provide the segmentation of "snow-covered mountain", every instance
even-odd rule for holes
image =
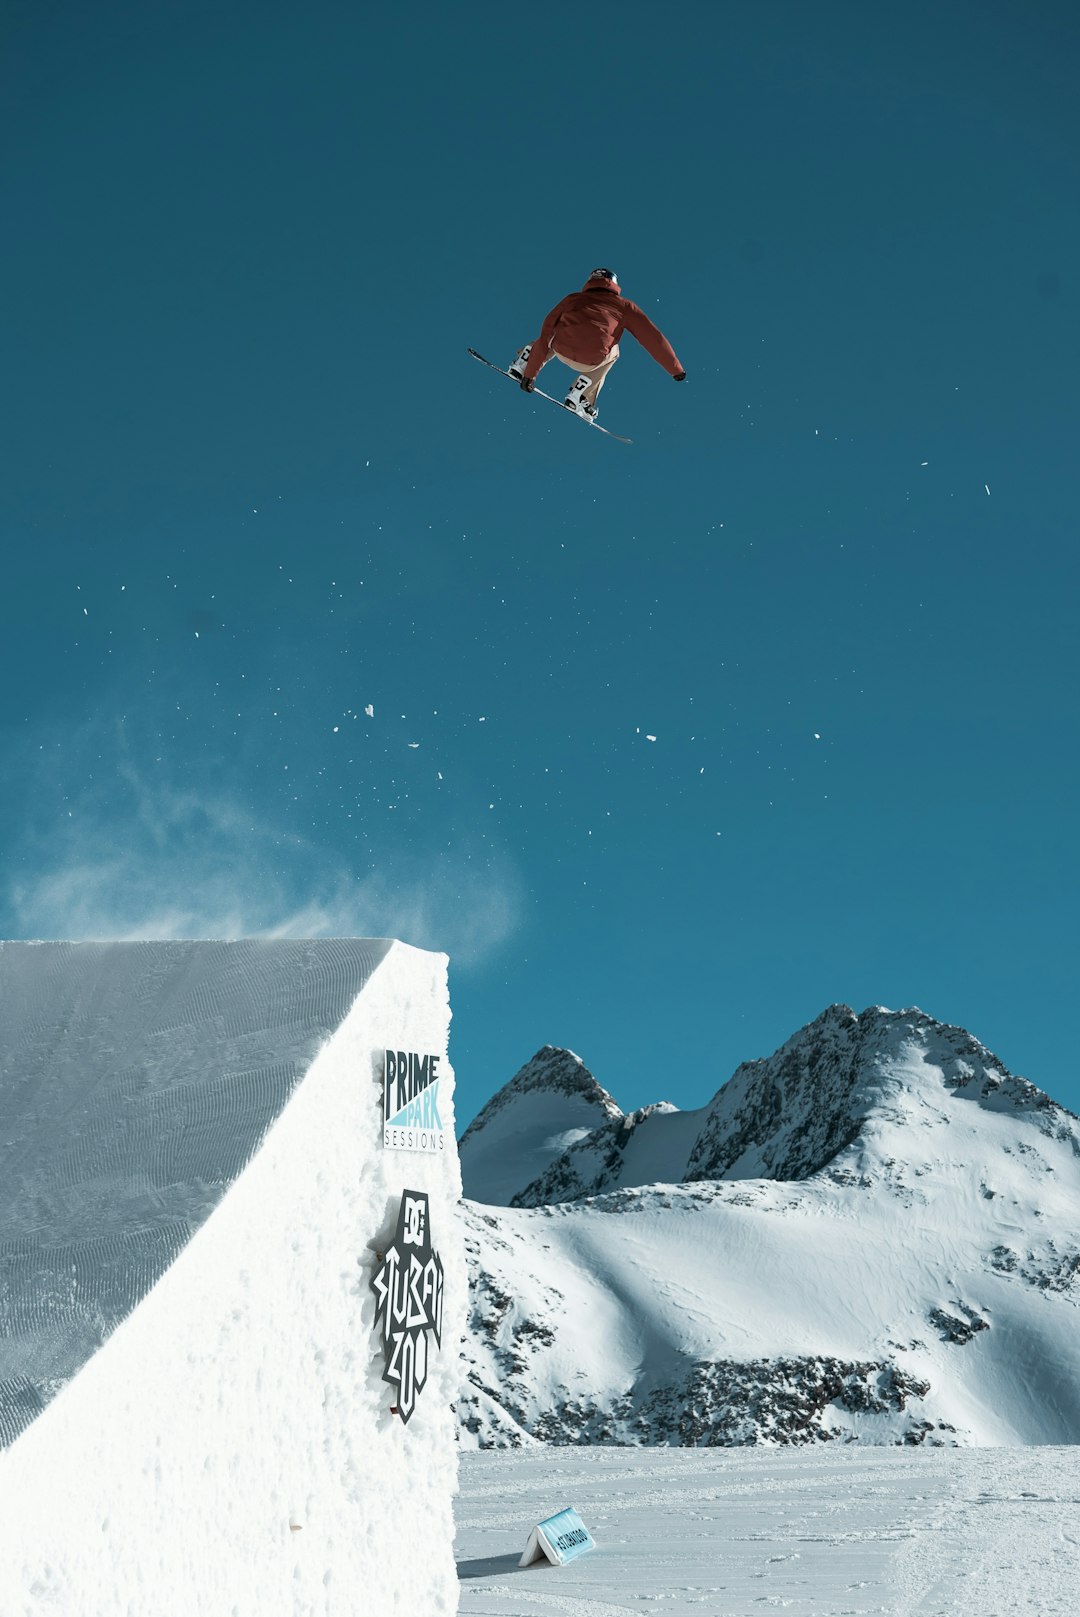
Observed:
[[[574,1053],[546,1045],[489,1101],[462,1136],[460,1147],[463,1164],[467,1155],[471,1176],[465,1193],[474,1199],[501,1204],[510,1203],[521,1186],[542,1177],[578,1142],[590,1139],[610,1121],[622,1122],[623,1112]]]
[[[874,1442],[1080,1443],[1080,1120],[1005,1067],[971,1035],[920,1012],[832,1006],[767,1059],[744,1063],[704,1108],[683,1114],[665,1102],[625,1116],[575,1055],[546,1047],[494,1097],[462,1137],[461,1152],[472,1276],[471,1327],[466,1346],[467,1389],[458,1406],[468,1440],[480,1443],[615,1441],[677,1443],[805,1442],[834,1437]]]

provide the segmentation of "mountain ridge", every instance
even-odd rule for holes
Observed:
[[[500,1203],[481,1166],[483,1139],[494,1118],[501,1119],[498,1146],[499,1182],[504,1189],[513,1179],[514,1119],[525,1096],[554,1098],[562,1092],[590,1098],[596,1115],[591,1128],[580,1109],[572,1119],[555,1105],[543,1114],[549,1133],[539,1147],[534,1122],[515,1186],[505,1196],[505,1206],[539,1206],[637,1184],[752,1178],[792,1180],[809,1178],[850,1147],[895,1104],[896,1081],[888,1075],[905,1047],[929,1051],[944,1086],[988,1103],[1041,1112],[1059,1126],[1067,1118],[1080,1155],[1080,1120],[1027,1080],[1013,1076],[997,1057],[962,1027],[940,1022],[915,1007],[896,1012],[877,1005],[858,1014],[844,1004],[833,1004],[795,1034],[771,1056],[742,1063],[705,1106],[685,1113],[663,1100],[626,1114],[573,1053],[547,1044],[483,1107],[460,1141],[465,1192],[471,1199]],[[527,1173],[546,1157],[540,1173]]]
[[[854,1011],[831,1006],[770,1056],[742,1064],[704,1107],[682,1114],[664,1102],[625,1115],[615,1104],[592,1112],[593,1127],[570,1128],[555,1104],[543,1111],[547,1136],[514,1159],[513,1123],[520,1093],[507,1084],[499,1108],[503,1202],[464,1204],[472,1283],[465,1386],[458,1406],[464,1442],[481,1446],[544,1443],[1080,1443],[1080,1119],[1005,1065],[967,1031],[915,1009]],[[532,1061],[528,1095],[534,1123],[551,1045]],[[462,1150],[466,1194],[483,1176]]]
[[[476,1176],[478,1200],[508,1201],[517,1177],[540,1178],[565,1149],[605,1124],[623,1117],[622,1110],[573,1051],[546,1044],[488,1101],[460,1137],[459,1152],[465,1152]]]

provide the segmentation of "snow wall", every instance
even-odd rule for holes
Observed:
[[[292,1617],[457,1612],[452,1512],[456,1472],[453,1420],[466,1292],[450,1068],[445,957],[386,940],[0,944],[0,1610],[4,1617],[192,1617]],[[395,1331],[400,1382],[383,1378]],[[397,1286],[412,1258],[415,1283],[407,1295]],[[399,1303],[388,1342],[384,1307]]]

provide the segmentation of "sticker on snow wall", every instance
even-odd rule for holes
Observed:
[[[428,1375],[429,1333],[441,1348],[444,1280],[442,1262],[432,1243],[427,1193],[403,1190],[394,1238],[371,1282],[377,1301],[375,1323],[381,1330],[385,1363],[382,1379],[398,1388],[395,1410],[405,1424],[411,1418]]]
[[[439,1108],[440,1093],[439,1056],[387,1049],[384,1054],[383,1091],[384,1146],[391,1149],[442,1152],[445,1148],[445,1134]]]
[[[561,1565],[594,1548],[596,1543],[577,1512],[570,1507],[539,1523],[532,1531],[518,1566],[525,1567],[545,1557],[554,1564]]]

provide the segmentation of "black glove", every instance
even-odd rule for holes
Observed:
[[[673,379],[679,382],[685,381],[687,376],[687,375],[684,369],[673,374]]]
[[[532,392],[535,388],[536,383],[534,378],[526,378],[521,380],[520,387],[527,392]]]

